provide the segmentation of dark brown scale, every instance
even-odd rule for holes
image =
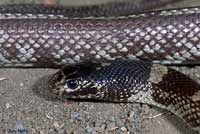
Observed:
[[[183,74],[179,72],[169,68],[167,74],[163,75],[162,79],[159,83],[153,84],[154,89],[154,93],[152,95],[157,103],[159,103],[167,107],[171,106],[170,105],[176,106],[178,107],[174,110],[181,112],[177,114],[184,114],[186,115],[182,115],[184,120],[189,124],[194,127],[198,127],[200,126],[200,122],[196,121],[200,119],[200,98],[199,94],[200,90],[200,85],[196,82],[190,78]],[[196,100],[195,98],[196,95]]]
[[[166,92],[172,91],[179,96],[183,96],[187,95],[188,96],[193,96],[198,90],[199,92],[200,87],[199,84],[190,78],[189,77],[185,77],[185,75],[176,71],[172,69],[169,69],[167,74],[163,76],[163,77],[162,81],[157,84],[162,88],[162,89],[168,91]],[[166,88],[167,87],[169,88]]]

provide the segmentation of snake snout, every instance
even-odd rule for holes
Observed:
[[[59,94],[59,90],[60,90],[59,86],[62,81],[62,80],[64,77],[61,71],[59,71],[57,72],[51,76],[51,78],[49,80],[49,88],[53,93],[58,94]]]

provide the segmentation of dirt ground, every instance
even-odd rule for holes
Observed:
[[[95,102],[89,102],[62,100],[57,99],[48,92],[47,82],[50,75],[58,70],[55,69],[6,69],[2,68],[0,71],[0,77],[4,77],[7,79],[0,82],[0,133],[11,134],[15,133],[18,134],[34,133],[43,134],[64,134],[62,133],[71,134],[85,134],[83,133],[92,134],[197,134],[188,127],[179,119],[175,116],[169,113],[156,117],[155,115],[167,112],[160,109],[150,107],[146,105],[134,104]],[[178,70],[190,76],[200,83],[200,66],[195,67],[174,67]],[[185,0],[183,1],[172,5],[168,5],[167,7],[200,5],[200,0]],[[97,2],[97,0],[61,0],[60,3],[71,4],[90,4],[90,2]],[[8,2],[16,2],[13,0],[1,0],[1,4]],[[19,0],[17,2],[24,2]]]

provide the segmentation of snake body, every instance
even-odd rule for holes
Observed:
[[[187,123],[194,129],[199,129],[200,123],[200,93],[198,84],[186,76],[172,69],[167,68],[161,65],[156,65],[149,62],[137,61],[115,61],[118,59],[141,60],[152,61],[155,63],[173,64],[199,64],[200,56],[200,47],[199,43],[200,37],[200,7],[155,11],[136,14],[129,14],[133,11],[140,12],[139,8],[120,3],[113,6],[105,7],[101,6],[67,9],[54,7],[36,6],[27,5],[23,6],[18,5],[0,6],[0,67],[56,67],[64,65],[70,65],[52,76],[50,83],[51,89],[57,94],[71,98],[90,98],[108,101],[145,103],[166,109],[177,115]],[[86,64],[80,64],[89,61],[93,61],[102,63],[114,61],[113,63],[104,67],[97,67],[95,63],[89,66]],[[158,1],[162,4],[173,0],[155,0],[144,8],[150,9],[158,4],[154,4]],[[121,9],[126,13],[121,12],[124,16],[116,16]],[[118,8],[115,12],[115,7],[119,7],[121,5],[127,8]],[[154,75],[160,76],[158,79],[154,79]],[[107,12],[110,7],[111,12]],[[81,65],[71,65],[76,63]],[[99,12],[103,9],[102,13]]]
[[[182,119],[190,126],[194,129],[200,131],[200,85],[185,75],[173,69],[160,65],[149,62],[137,61],[117,60],[108,65],[99,67],[95,64],[83,64],[71,66],[67,66],[60,71],[53,75],[50,81],[50,87],[53,92],[58,95],[65,98],[82,99],[94,99],[115,102],[132,102],[143,103],[159,107],[170,111]]]
[[[0,14],[0,63],[1,67],[25,66],[34,67],[57,67],[63,65],[67,65],[88,61],[104,62],[111,61],[121,58],[128,59],[139,59],[151,61],[159,63],[170,64],[174,63],[177,64],[191,64],[189,63],[199,64],[200,56],[200,44],[199,46],[200,30],[199,26],[200,24],[200,8],[196,7],[197,8],[188,8],[173,10],[156,11],[147,13],[116,17],[103,17],[69,18],[61,14],[32,14],[20,13],[14,14],[4,13]]]

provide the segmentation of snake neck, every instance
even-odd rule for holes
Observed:
[[[149,62],[137,61],[133,61],[119,60],[105,66],[99,68],[92,65],[84,66],[78,66],[77,69],[72,68],[68,67],[64,70],[62,75],[56,75],[60,77],[54,77],[53,81],[54,85],[60,85],[58,86],[54,86],[54,90],[62,91],[61,96],[65,96],[68,98],[83,99],[94,99],[107,101],[124,102],[132,102],[143,103],[151,105],[168,110],[179,117],[183,120],[190,126],[195,129],[198,129],[200,126],[200,88],[199,84],[190,78],[183,74],[175,70],[161,65],[155,64]]]
[[[165,109],[173,113],[179,117],[183,120],[190,126],[194,129],[199,131],[200,125],[200,88],[199,84],[185,75],[173,69],[163,66],[155,64],[151,66],[150,73],[144,73],[147,75],[148,79],[145,78],[141,79],[138,77],[132,81],[131,79],[124,79],[124,82],[118,82],[119,86],[114,87],[117,90],[113,90],[113,86],[113,85],[106,90],[105,95],[103,99],[110,101],[127,102],[134,102],[143,103],[151,105]],[[131,70],[127,72],[131,73]]]

